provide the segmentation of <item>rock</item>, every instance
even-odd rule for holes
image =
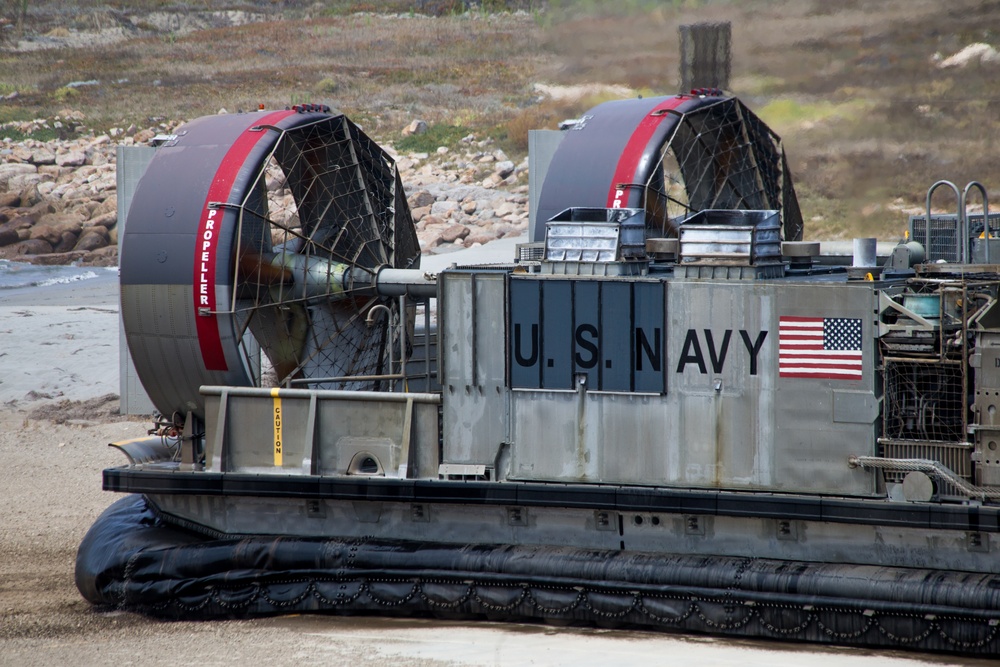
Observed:
[[[422,208],[420,207],[431,206],[435,203],[436,199],[431,193],[426,190],[419,190],[408,197],[408,203],[411,209]]]
[[[85,257],[87,253],[80,251],[71,251],[60,253],[39,253],[29,261],[36,265],[67,265],[79,261]]]
[[[78,240],[78,235],[69,231],[64,231],[59,243],[54,245],[53,249],[53,253],[64,253],[73,250]]]
[[[432,215],[426,215],[422,221],[425,227],[425,229],[431,227],[443,227],[447,224],[445,222],[442,218]]]
[[[73,250],[93,251],[108,245],[107,235],[96,232],[91,229],[81,235]]]
[[[37,173],[37,167],[31,164],[13,163],[0,164],[0,189],[6,189],[9,179],[13,176],[21,174],[26,174]]]
[[[10,246],[21,241],[20,237],[17,231],[12,229],[4,229],[0,228],[0,247]]]
[[[78,211],[64,211],[60,212],[55,212],[43,214],[38,218],[37,225],[46,225],[70,228],[74,231],[79,232],[83,224],[86,220],[86,216],[82,213]]]
[[[480,245],[488,243],[497,239],[496,235],[490,232],[484,231],[477,231],[477,232],[468,236],[464,239],[466,247],[470,247],[475,244],[480,244]]]
[[[513,226],[508,224],[501,224],[493,225],[493,232],[498,239],[508,235],[519,233],[520,230]]]
[[[68,232],[75,235],[79,234],[82,228],[82,217],[78,214],[51,214],[42,217],[30,230],[29,239],[42,239],[55,248],[62,242],[64,233]]]
[[[506,201],[495,207],[494,216],[502,218],[519,211],[517,205],[511,202]]]
[[[29,158],[29,162],[35,165],[55,165],[56,156],[54,152],[46,147],[45,147],[34,150]]]
[[[23,214],[16,217],[7,222],[0,225],[0,231],[8,229],[10,230],[17,231],[23,229],[29,229],[37,222],[37,217],[30,214]]]
[[[411,214],[414,221],[419,221],[430,215],[431,207],[429,206],[422,207],[411,209]]]
[[[98,214],[99,208],[95,210],[95,215],[90,220],[89,224],[93,226],[99,226],[108,229],[116,226],[117,222],[117,212],[99,213]]]
[[[34,238],[22,241],[13,246],[14,256],[51,254],[53,247],[49,242],[39,238]]]
[[[20,193],[10,192],[0,192],[0,208],[10,207],[15,208],[19,207],[21,203]]]
[[[31,185],[36,185],[42,181],[44,176],[38,173],[28,173],[26,174],[19,174],[11,176],[8,182],[8,190],[20,193]]]
[[[441,233],[441,240],[445,243],[451,243],[466,238],[470,233],[469,228],[463,225],[456,224],[444,229]]]
[[[429,234],[424,237],[419,239],[421,249],[425,250],[437,247],[442,244],[442,236],[438,233],[432,233],[434,234]]]
[[[57,154],[55,159],[55,163],[60,166],[69,167],[76,167],[83,166],[86,162],[86,154],[80,150],[70,150],[65,152]]]
[[[515,167],[514,162],[507,160],[496,162],[495,169],[495,173],[503,179],[513,174]]]
[[[476,212],[478,207],[478,203],[474,200],[466,200],[461,203],[461,210],[467,215],[471,215]]]
[[[449,217],[456,211],[460,210],[460,206],[457,202],[445,200],[447,201],[436,201],[431,207],[431,214],[435,216],[444,217]]]
[[[42,182],[33,187],[35,188],[35,192],[39,198],[36,203],[43,197],[47,197],[51,195],[52,191],[56,188],[56,184],[53,182]]]
[[[87,253],[79,260],[81,265],[92,266],[99,266],[104,267],[117,265],[118,261],[118,255],[117,246],[110,245],[91,252]]]
[[[400,132],[404,137],[426,133],[428,129],[427,122],[418,119],[413,121],[405,128]]]

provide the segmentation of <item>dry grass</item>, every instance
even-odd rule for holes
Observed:
[[[972,178],[1000,189],[1000,164],[992,157],[1000,130],[1000,96],[995,87],[1000,65],[941,70],[931,61],[934,53],[949,55],[978,40],[1000,47],[1000,0],[844,0],[678,0],[670,2],[567,0],[509,2],[530,11],[516,15],[477,11],[457,16],[437,3],[397,0],[376,5],[403,13],[394,18],[350,13],[366,5],[345,0],[319,5],[303,1],[247,3],[275,20],[234,28],[186,34],[140,32],[134,40],[100,48],[18,53],[0,51],[0,91],[19,91],[17,100],[0,103],[0,121],[50,115],[69,104],[83,111],[95,129],[213,113],[220,108],[282,107],[291,102],[318,101],[345,110],[379,140],[397,140],[399,130],[418,116],[433,125],[460,127],[499,138],[509,153],[525,150],[527,130],[583,113],[594,100],[565,103],[539,102],[533,82],[623,84],[646,94],[676,92],[678,85],[677,27],[686,22],[729,20],[733,26],[733,71],[730,87],[783,136],[812,236],[850,236],[882,229],[893,235],[906,223],[898,204],[920,206],[928,185],[942,177],[963,185]],[[71,13],[63,3],[35,1],[40,29],[79,29],[125,15],[93,0]],[[67,82],[98,79],[102,85],[79,88],[72,100],[60,99]],[[187,5],[188,10],[233,8],[232,3],[205,0]],[[445,15],[433,19],[407,10],[418,6]],[[127,5],[162,9],[168,3],[148,0]]]

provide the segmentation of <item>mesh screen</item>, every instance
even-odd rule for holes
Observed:
[[[375,296],[371,285],[379,266],[414,267],[419,264],[419,244],[393,160],[344,116],[333,116],[283,132],[272,151],[259,166],[241,208],[232,305],[244,333],[244,352],[252,366],[257,344],[263,353],[260,382],[263,386],[285,384],[330,389],[385,389],[386,381],[364,378],[399,371],[389,368],[391,332],[398,330],[398,303]]]
[[[779,137],[737,99],[729,98],[685,114],[678,123],[672,137],[664,144],[658,165],[644,185],[647,223],[664,235],[671,235],[680,220],[695,212],[707,209],[774,209],[781,214],[784,240],[801,240],[802,220]]]
[[[913,361],[885,361],[885,385],[884,434],[887,438],[899,440],[924,440],[950,442],[965,442],[966,415],[963,366],[959,364],[925,363]]]

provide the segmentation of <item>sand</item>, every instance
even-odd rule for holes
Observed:
[[[0,515],[0,665],[173,665],[177,664],[358,665],[631,665],[842,665],[877,666],[989,664],[923,655],[646,633],[514,624],[437,622],[428,620],[322,616],[293,616],[249,621],[163,622],[126,612],[94,608],[76,592],[73,576],[77,546],[94,519],[119,496],[101,490],[101,469],[126,463],[107,443],[145,434],[149,420],[118,415],[118,312],[116,276],[111,272],[91,281],[27,290],[12,290],[0,296],[0,493],[5,506]]]

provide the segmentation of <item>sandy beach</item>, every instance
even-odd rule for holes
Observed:
[[[116,272],[104,270],[92,278],[59,285],[9,290],[0,293],[0,452],[0,486],[6,511],[0,512],[0,665],[172,665],[176,664],[363,665],[662,665],[782,665],[851,666],[972,665],[989,663],[926,655],[830,647],[805,647],[778,643],[541,625],[444,622],[418,619],[318,616],[293,616],[246,621],[162,622],[124,611],[92,608],[77,592],[73,577],[77,546],[94,520],[118,496],[101,490],[101,469],[126,463],[107,443],[145,434],[149,419],[118,415],[118,305]]]

